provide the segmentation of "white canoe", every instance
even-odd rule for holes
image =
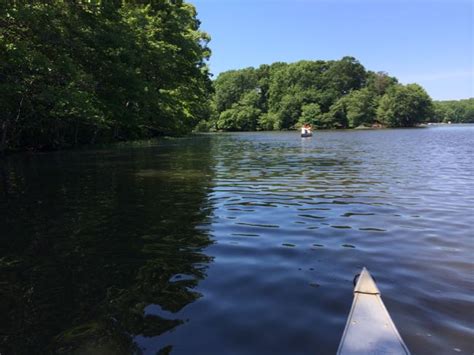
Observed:
[[[380,296],[380,292],[368,271],[364,266],[354,289],[354,299],[337,354],[341,355],[384,354],[398,355],[401,354],[405,355],[410,353],[391,318]]]

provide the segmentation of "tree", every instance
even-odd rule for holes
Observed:
[[[347,115],[348,127],[353,128],[357,127],[361,125],[365,125],[369,126],[373,123],[375,118],[376,102],[375,98],[372,92],[367,88],[362,89],[353,91],[343,99],[345,103]]]
[[[322,117],[322,113],[319,104],[313,103],[309,103],[311,104],[307,104],[302,107],[302,114],[299,120],[299,123],[302,124],[308,123],[316,127],[322,127],[323,125],[321,121]]]
[[[398,84],[398,80],[394,77],[390,77],[387,73],[382,71],[376,72],[369,71],[367,77],[367,86],[369,90],[378,96],[383,96],[390,87],[394,85]]]
[[[334,89],[340,96],[348,94],[351,90],[355,90],[359,89],[365,85],[367,77],[367,74],[364,67],[353,57],[347,56],[338,61],[331,62],[329,69],[325,73],[325,77],[328,83],[328,86]]]
[[[244,68],[246,69],[229,71],[220,74],[214,83],[216,108],[220,112],[224,111],[231,108],[233,104],[237,103],[247,92],[257,89],[257,75],[254,68]]]
[[[260,118],[258,122],[258,126],[263,130],[279,130],[281,125],[277,114],[273,112],[266,112],[262,114],[261,114]]]
[[[469,98],[471,99],[444,101],[434,101],[434,112],[433,121],[437,122],[441,122],[466,123],[474,123],[474,98]]]
[[[380,122],[390,127],[410,127],[429,119],[432,114],[432,103],[431,99],[423,88],[416,84],[410,84],[405,86],[401,85],[397,85],[390,88],[385,95],[381,98],[377,112],[377,116]]]
[[[408,126],[417,123],[411,119],[412,113],[408,112],[399,120],[390,116],[390,107],[398,102],[406,108],[407,102],[413,102],[408,106],[416,108],[415,113],[421,117],[427,117],[430,110],[430,99],[421,87],[414,85],[402,90],[410,99],[404,101],[404,95],[396,95],[397,79],[383,72],[368,72],[354,57],[345,57],[336,61],[309,61],[305,60],[289,64],[279,62],[268,65],[261,65],[258,69],[248,68],[221,73],[214,83],[215,93],[212,100],[215,110],[210,120],[211,124],[202,126],[216,126],[224,130],[247,130],[256,128],[268,130],[291,129],[304,122],[310,122],[315,126],[321,128],[352,128],[362,125],[371,125],[375,122],[377,109],[382,96],[387,96],[384,100],[385,109],[381,109],[380,115],[390,126]],[[242,100],[250,93],[258,93],[254,100]],[[420,107],[426,107],[426,112],[422,111]]]
[[[329,111],[323,117],[323,121],[325,124],[325,128],[347,128],[348,124],[347,115],[347,104],[344,96],[337,101],[331,106]]]
[[[232,107],[220,113],[217,123],[217,128],[222,130],[235,131],[251,131],[256,130],[257,124],[261,111],[257,106],[260,98],[260,93],[254,90],[244,94],[240,101],[232,105]]]
[[[106,1],[46,1],[33,0],[26,2],[14,1],[0,7],[0,103],[3,111],[0,123],[0,150],[34,148],[56,148],[94,142],[140,138],[160,134],[188,133],[199,120],[209,115],[211,86],[206,61],[210,54],[208,46],[209,36],[200,30],[194,7],[182,1],[130,1],[126,0]]]

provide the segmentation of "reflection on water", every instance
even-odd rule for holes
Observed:
[[[140,350],[135,341],[136,336],[150,337],[157,336],[184,323],[177,314],[181,309],[201,296],[194,288],[206,275],[206,270],[212,258],[201,251],[211,243],[205,228],[198,228],[206,223],[210,211],[206,196],[211,180],[211,162],[209,154],[209,140],[201,140],[195,144],[188,140],[179,145],[168,145],[145,148],[90,152],[70,152],[11,157],[4,168],[0,223],[2,251],[0,262],[1,284],[1,352],[24,354],[42,352],[67,353],[126,354]]]
[[[205,135],[190,139],[161,142],[158,146],[11,157],[1,173],[2,250],[0,287],[7,302],[1,305],[1,351],[24,353],[40,348],[47,352],[71,352],[173,354],[335,354],[352,301],[352,277],[365,265],[375,277],[391,315],[412,352],[421,354],[474,353],[472,322],[474,318],[472,217],[474,202],[474,126],[403,130],[317,132],[312,139],[300,139],[297,133],[254,133]]]

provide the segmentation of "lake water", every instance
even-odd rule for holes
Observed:
[[[447,126],[423,129],[364,131],[317,131],[312,138],[302,140],[296,132],[219,134],[87,150],[10,156],[0,167],[0,297],[0,353],[7,354],[58,353],[106,354],[335,354],[352,301],[353,278],[364,265],[373,273],[385,303],[404,340],[414,354],[472,354],[474,350],[474,126]]]

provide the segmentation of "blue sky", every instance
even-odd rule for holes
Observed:
[[[212,38],[210,45],[213,53],[210,63],[212,73],[217,74],[226,70],[271,63],[277,61],[293,62],[303,59],[313,60],[322,59],[326,60],[339,59],[346,55],[354,56],[368,69],[376,71],[383,70],[396,77],[403,83],[417,82],[423,86],[434,99],[460,99],[474,96],[474,44],[473,38],[474,4],[468,0],[276,0],[188,0],[196,6],[202,29],[210,34]]]

